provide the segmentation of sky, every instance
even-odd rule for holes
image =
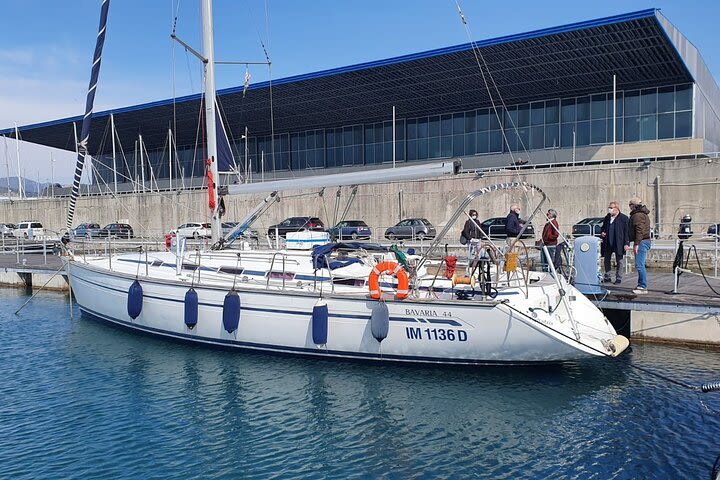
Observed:
[[[455,0],[366,0],[360,1],[214,0],[214,20],[216,61],[264,61],[263,43],[272,61],[273,79],[456,45],[470,40],[459,18]],[[27,0],[23,2],[0,0],[0,129],[82,115],[99,19],[101,0]],[[202,50],[198,0],[111,0],[105,46],[95,106],[95,112],[200,92],[202,80],[200,63],[169,39],[174,19],[177,14],[176,35],[198,50]],[[720,79],[720,50],[716,29],[720,11],[720,1],[682,1],[607,0],[599,2],[516,0],[512,2],[459,0],[474,41],[656,7],[698,48],[716,79]],[[20,142],[21,171],[29,178],[50,181],[50,154],[55,159],[54,178],[61,183],[71,182],[74,165],[74,154]],[[15,140],[9,140],[6,145],[0,142],[0,177],[18,174]],[[245,66],[217,66],[217,89],[242,85]],[[251,83],[268,80],[267,66],[250,66]]]

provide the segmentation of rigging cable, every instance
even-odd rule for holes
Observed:
[[[512,163],[511,164],[515,171],[519,173],[519,165],[516,163],[514,154],[509,144],[502,120],[490,88],[490,84],[486,78],[483,69],[483,65],[487,72],[487,76],[490,80],[503,110],[503,113],[508,111],[499,89],[495,81],[489,66],[476,42],[473,39],[469,25],[460,5],[458,0],[453,0],[456,6],[461,20],[463,24],[471,46],[490,100],[497,120],[500,126],[504,142],[508,149]],[[520,142],[523,151],[529,159],[530,155],[524,142],[520,136],[518,129],[509,113],[507,116],[511,124],[512,129]]]
[[[698,257],[697,250],[695,245],[690,245],[688,252],[688,257],[686,263],[685,262],[686,267],[689,260],[690,254],[690,249],[692,249],[695,254],[696,261],[700,272],[706,284],[710,289],[714,293],[720,297],[720,293],[713,288],[710,284],[703,270]]]
[[[520,177],[520,168],[510,147],[505,129],[496,103],[488,81],[483,70],[484,67],[497,95],[503,109],[503,113],[507,112],[507,108],[497,85],[493,77],[488,64],[482,54],[479,47],[472,37],[472,32],[458,0],[450,0],[455,2],[456,7],[470,44],[484,84],[496,118],[500,127],[501,134],[505,144],[507,146],[513,170],[518,181],[523,181]],[[508,112],[507,118],[509,119],[515,135],[520,142],[523,150],[529,159],[530,155],[524,143],[520,137],[517,127]],[[523,189],[525,200],[528,207],[531,203],[527,190]]]
[[[270,116],[271,138],[271,152],[273,160],[273,176],[275,179],[277,170],[275,164],[275,142],[274,119],[273,97],[272,78],[272,63],[268,52],[261,38],[260,42],[268,64],[269,86],[269,100]],[[270,43],[269,17],[268,10],[268,0],[264,1],[266,35],[268,40],[268,46]]]
[[[172,94],[173,106],[172,129],[172,135],[177,135],[177,122],[176,103],[177,99],[176,90],[176,56],[175,43],[172,37],[176,32],[179,15],[180,5],[180,0],[177,3],[177,8],[173,5],[175,0],[171,0],[171,16],[174,8],[174,18],[172,22],[172,34],[170,40],[172,47]],[[174,167],[172,159],[172,148],[170,148],[170,163],[169,167],[171,172],[173,171]],[[192,78],[190,78],[191,86],[192,84]],[[187,56],[187,50],[186,52],[186,58]],[[168,141],[172,141],[172,138]],[[184,177],[183,179],[183,185],[184,183]]]

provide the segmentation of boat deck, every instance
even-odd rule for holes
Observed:
[[[631,292],[635,286],[635,275],[629,275],[621,285],[601,284],[607,293],[587,296],[601,308],[624,310],[706,314],[720,314],[720,296],[713,292],[701,276],[685,273],[681,275],[677,293],[673,294],[674,281],[672,273],[649,271],[648,279],[649,283],[648,295],[637,295]],[[62,267],[62,260],[57,255],[27,254],[18,256],[14,254],[0,254],[0,268],[6,272],[29,273],[53,273]],[[716,291],[720,293],[720,278],[708,276],[707,281]]]

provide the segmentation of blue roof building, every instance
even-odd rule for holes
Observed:
[[[269,83],[252,84],[244,97],[241,86],[218,92],[218,100],[239,172],[280,176],[333,172],[346,167],[365,168],[393,161],[392,111],[395,107],[395,160],[400,163],[459,157],[466,167],[477,168],[506,165],[519,157],[532,163],[576,160],[673,156],[719,150],[720,140],[720,90],[696,48],[656,9],[651,9],[281,79],[272,81],[272,112]],[[93,120],[89,150],[95,153],[98,183],[113,182],[109,121],[114,116],[118,149],[125,152],[124,160],[116,160],[119,182],[141,178],[142,169],[156,178],[203,177],[202,149],[197,144],[200,94],[96,113]],[[82,120],[79,116],[19,128],[22,140],[74,151],[73,123]],[[140,134],[149,157],[141,162],[133,153]],[[178,157],[168,155],[168,129],[172,129]],[[15,131],[7,129],[0,133],[12,137]]]

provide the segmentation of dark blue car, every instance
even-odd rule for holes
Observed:
[[[346,221],[342,221],[333,227],[329,228],[327,231],[333,239],[342,240],[346,240],[350,239],[354,240],[359,239],[368,239],[372,236],[372,231],[364,221],[358,220],[348,220]]]

